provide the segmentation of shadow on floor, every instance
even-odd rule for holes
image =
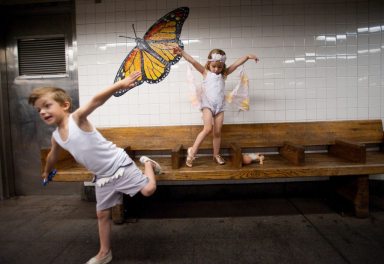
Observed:
[[[151,197],[143,197],[139,194],[134,197],[124,197],[126,219],[143,218],[177,218],[210,217],[234,217],[286,215],[309,214],[323,214],[328,212],[337,213],[344,215],[353,215],[353,209],[351,205],[345,201],[335,196],[330,194],[327,182],[306,183],[253,184],[222,185],[166,186],[159,186],[155,194]],[[306,201],[302,198],[308,199],[308,206],[302,203],[300,207],[296,206],[295,199],[300,197],[300,201]]]

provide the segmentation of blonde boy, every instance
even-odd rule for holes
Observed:
[[[43,179],[47,179],[49,172],[53,169],[61,150],[65,149],[73,155],[77,162],[83,165],[95,175],[96,204],[100,245],[99,253],[89,260],[87,264],[100,264],[109,263],[112,259],[112,254],[110,246],[111,223],[110,216],[110,208],[122,202],[122,193],[132,196],[139,192],[146,196],[152,195],[156,189],[155,173],[161,173],[159,164],[145,156],[140,158],[140,162],[144,164],[144,174],[136,165],[123,149],[108,141],[97,131],[87,118],[95,109],[102,105],[118,90],[132,88],[134,81],[142,75],[138,72],[134,72],[123,80],[117,82],[96,94],[91,100],[80,107],[71,114],[70,111],[72,99],[62,88],[49,87],[37,88],[30,95],[29,102],[38,112],[42,120],[48,125],[56,125],[56,130],[52,133],[51,144],[51,149],[47,156],[47,162],[42,174]]]

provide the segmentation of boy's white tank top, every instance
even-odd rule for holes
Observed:
[[[99,178],[112,176],[120,167],[129,165],[133,162],[123,149],[118,147],[114,144],[103,137],[94,127],[92,132],[86,132],[80,129],[70,114],[68,121],[68,137],[66,141],[62,140],[58,131],[58,127],[52,134],[54,139],[59,145],[70,153],[74,157],[76,161],[90,171]]]

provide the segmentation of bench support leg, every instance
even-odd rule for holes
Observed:
[[[334,182],[337,182],[336,190],[339,195],[353,203],[355,213],[356,217],[361,218],[365,218],[369,216],[369,175],[359,175],[361,176],[341,177],[337,177],[338,179],[334,179]]]
[[[356,216],[361,218],[365,218],[369,216],[369,179],[368,175],[359,177],[355,180],[356,182],[356,192],[354,201],[355,211]]]
[[[113,207],[112,208],[112,219],[115,225],[116,224],[120,224],[124,223],[124,206],[123,204],[119,204]]]

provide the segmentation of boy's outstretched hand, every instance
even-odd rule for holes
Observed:
[[[135,81],[141,76],[141,72],[137,71],[135,71],[130,74],[130,75],[123,79],[119,81],[119,83],[120,89],[129,88],[133,88],[135,85]]]

